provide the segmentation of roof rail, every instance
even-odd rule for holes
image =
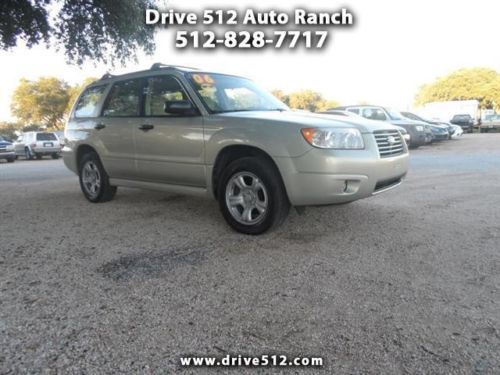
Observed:
[[[183,68],[187,69],[198,70],[197,68],[184,66],[178,65],[169,65],[161,63],[155,63],[151,66],[150,70],[158,70],[164,68],[170,68],[174,69],[179,68]]]

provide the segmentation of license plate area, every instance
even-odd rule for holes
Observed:
[[[53,143],[51,142],[44,142],[43,145],[45,147],[53,147]]]

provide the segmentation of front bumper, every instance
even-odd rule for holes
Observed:
[[[445,133],[446,134],[433,134],[433,140],[436,141],[441,141],[449,139],[449,134]]]
[[[375,141],[367,142],[365,136],[365,150],[327,150],[314,148],[302,156],[295,158],[274,158],[281,172],[290,203],[295,206],[318,205],[323,205],[341,203],[362,199],[387,190],[398,185],[406,174],[408,169],[409,155],[405,148],[405,153],[396,156],[380,158]]]
[[[13,151],[1,151],[0,154],[0,159],[14,159],[15,157],[15,152]]]
[[[429,142],[427,135],[423,132],[416,132],[412,134],[411,135],[410,145],[412,146],[420,146],[424,145]]]

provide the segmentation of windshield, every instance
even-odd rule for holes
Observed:
[[[0,142],[9,142],[11,141],[6,138],[0,135]]]
[[[208,110],[212,113],[218,113],[244,111],[249,111],[288,110],[288,107],[269,93],[255,84],[254,82],[244,78],[219,74],[197,73],[188,73],[187,77]]]
[[[399,111],[389,108],[387,111],[389,115],[392,120],[400,120],[404,119],[404,117]]]

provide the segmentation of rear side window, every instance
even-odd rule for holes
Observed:
[[[131,80],[125,81],[114,84],[104,106],[103,113],[103,117],[134,117],[140,115],[140,99],[143,87],[143,79],[135,79]]]
[[[348,109],[347,110],[347,111],[358,114],[359,116],[359,109],[355,108],[350,108]]]
[[[36,138],[37,141],[56,141],[57,139],[56,135],[53,133],[37,133]]]
[[[99,86],[87,88],[81,96],[77,104],[75,109],[74,116],[78,118],[85,117],[97,117],[96,107],[100,100],[103,94],[106,87],[104,84],[103,86]]]

